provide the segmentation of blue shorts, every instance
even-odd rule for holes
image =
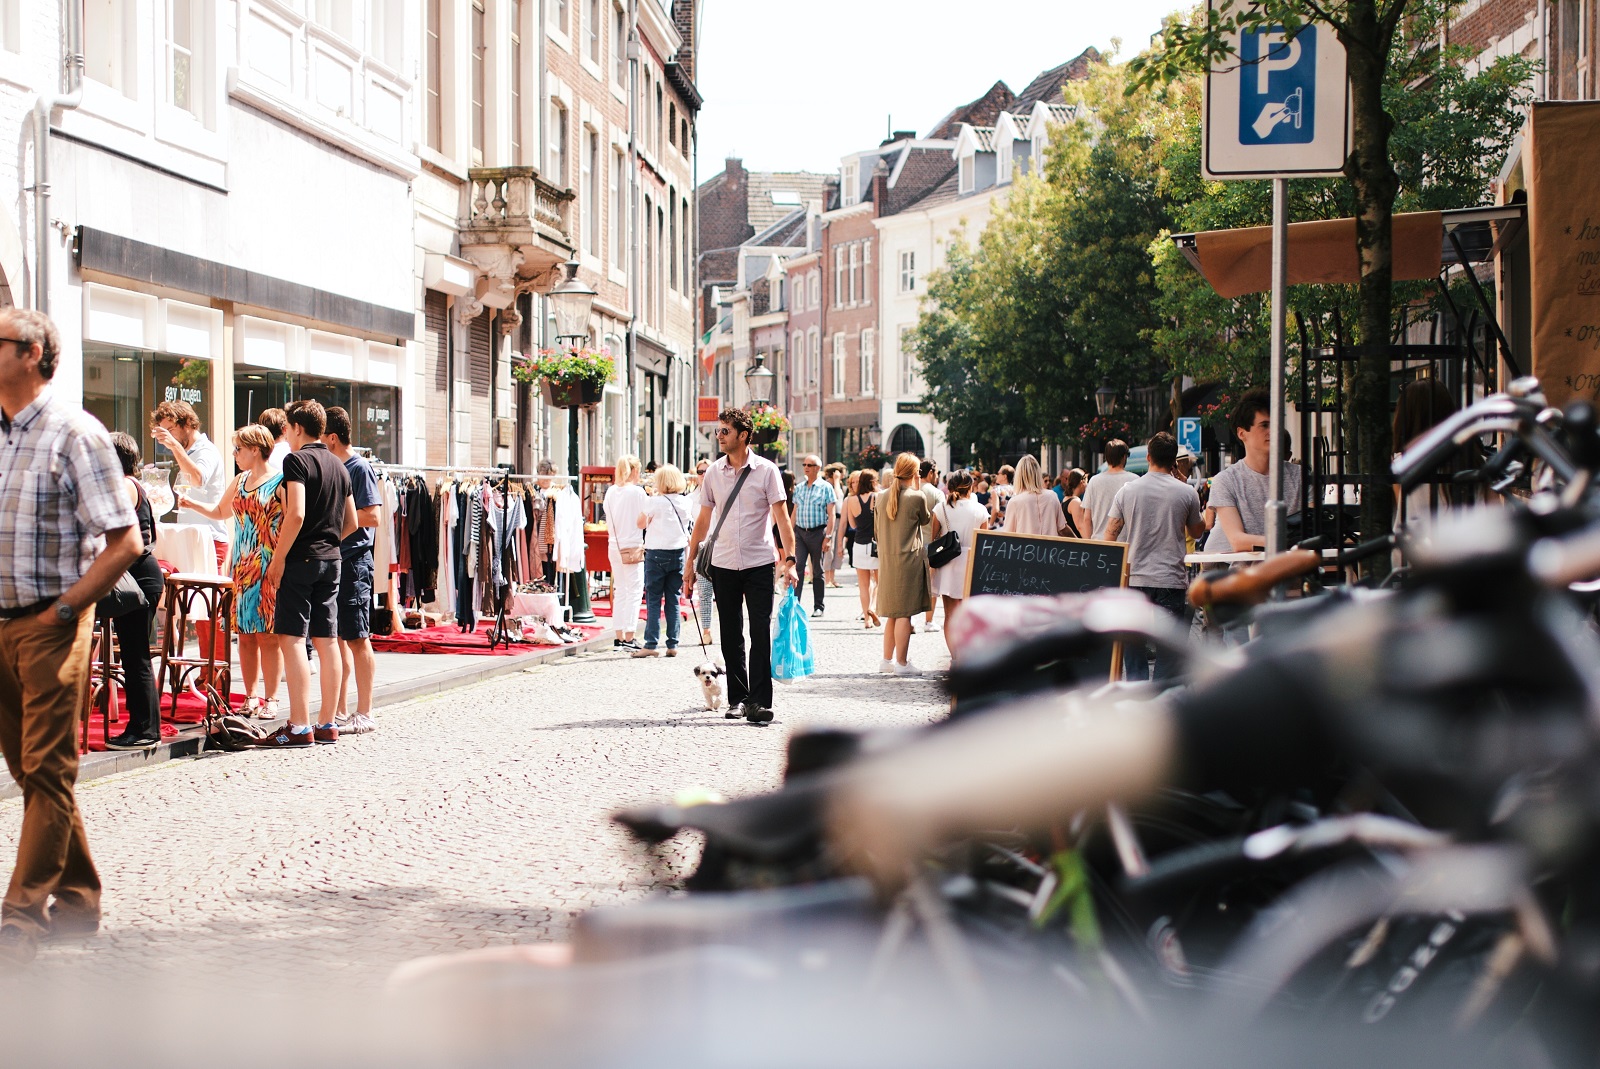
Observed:
[[[370,627],[374,564],[372,550],[366,549],[356,555],[343,558],[338,591],[338,638],[347,641],[356,641],[369,638],[371,634]]]

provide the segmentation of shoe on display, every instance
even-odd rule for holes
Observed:
[[[37,954],[38,941],[33,935],[14,925],[6,925],[0,928],[0,969],[16,969],[27,965],[33,961]]]
[[[322,745],[334,744],[338,741],[339,729],[335,724],[316,725],[311,733],[315,744]]]
[[[276,731],[253,741],[252,745],[261,748],[288,748],[309,747],[313,746],[313,732],[309,730],[302,732],[295,732],[286,724]]]
[[[149,749],[158,745],[160,741],[159,737],[151,737],[136,735],[129,731],[107,740],[105,745],[108,750],[123,751],[131,751]]]
[[[893,674],[896,669],[896,663],[891,659],[885,658],[881,660],[878,670],[880,674]]]
[[[921,676],[924,672],[908,661],[903,664],[895,663],[892,669],[894,675],[902,677],[908,677]]]
[[[659,656],[659,651],[653,647],[641,647],[633,650],[631,654],[632,658],[653,658]]]
[[[746,703],[744,707],[744,716],[748,723],[759,725],[770,723],[773,719],[774,715],[771,709],[752,703]]]

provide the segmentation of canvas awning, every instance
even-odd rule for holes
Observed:
[[[1437,278],[1444,264],[1480,263],[1493,257],[1496,248],[1521,226],[1526,213],[1523,205],[1398,214],[1393,217],[1393,280],[1410,281]],[[1221,297],[1232,298],[1271,289],[1271,227],[1256,227],[1173,235],[1172,239]],[[1288,284],[1333,283],[1356,284],[1359,280],[1359,263],[1354,218],[1291,223],[1288,228]]]

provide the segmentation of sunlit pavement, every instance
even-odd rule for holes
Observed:
[[[692,669],[702,655],[690,644],[674,659],[631,659],[621,653],[592,654],[380,711],[378,732],[307,750],[206,755],[83,784],[79,796],[106,891],[102,934],[81,944],[45,945],[36,963],[0,987],[60,980],[107,981],[130,996],[169,988],[320,997],[377,987],[394,966],[416,956],[562,937],[573,917],[590,906],[636,900],[684,865],[697,846],[683,842],[653,861],[628,843],[606,818],[615,808],[698,787],[736,796],[769,789],[779,781],[785,737],[799,725],[824,722],[861,727],[918,725],[938,716],[944,707],[933,676],[908,680],[878,675],[882,632],[862,629],[854,584],[830,594],[826,618],[811,621],[818,671],[811,679],[777,686],[775,724],[759,728],[704,711]],[[8,870],[23,809],[17,800],[0,802],[0,866]],[[911,659],[927,669],[947,664],[942,633],[915,635]]]

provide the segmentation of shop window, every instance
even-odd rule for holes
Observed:
[[[357,383],[289,372],[240,368],[235,373],[234,398],[234,422],[241,426],[253,421],[267,408],[284,408],[293,400],[314,400],[327,407],[338,406],[350,413],[352,420],[353,447],[370,451],[372,458],[388,463],[397,463],[399,459],[399,392],[398,387]]]
[[[141,350],[89,345],[84,347],[84,408],[110,430],[126,432],[140,443],[142,462],[173,464],[170,451],[156,445],[150,434],[149,414],[161,401],[186,401],[197,410],[203,431],[211,435],[214,400],[212,394],[211,361]]]

